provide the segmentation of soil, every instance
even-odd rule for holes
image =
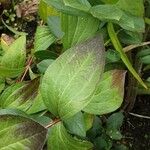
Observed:
[[[125,121],[123,125],[123,134],[125,138],[124,137],[124,141],[130,148],[130,150],[150,150],[150,119],[145,119],[142,117],[133,116],[129,114],[126,117]],[[150,96],[145,96],[145,95],[137,98],[136,102],[132,111],[132,113],[141,115],[146,116],[150,116]]]

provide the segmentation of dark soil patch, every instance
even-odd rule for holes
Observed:
[[[131,150],[150,150],[150,119],[146,119],[130,115],[129,113],[126,117],[126,119],[123,126],[123,133],[125,137],[125,142],[127,142]],[[139,114],[145,116],[150,116],[150,96],[141,96],[137,98],[136,102],[132,111],[132,113]]]

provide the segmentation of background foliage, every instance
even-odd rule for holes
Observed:
[[[148,38],[149,25],[150,23],[148,9],[150,5],[149,1],[137,0],[74,0],[43,0],[13,1],[13,3],[3,0],[0,1],[2,9],[0,25],[3,32],[1,36],[0,53],[0,149],[5,150],[7,149],[22,150],[28,149],[33,150],[37,149],[64,150],[87,150],[91,149],[104,150],[124,150],[128,149],[126,145],[120,141],[123,137],[120,131],[124,117],[123,113],[125,110],[123,106],[133,106],[134,102],[123,104],[125,87],[125,78],[127,73],[136,83],[132,86],[136,97],[139,91],[145,92],[149,91],[149,79],[143,80],[140,73],[141,69],[150,70],[149,64],[150,50],[148,46],[150,42],[146,42]],[[24,24],[27,26],[29,22],[34,22],[36,19],[36,25],[31,26],[32,31],[35,27],[36,32],[27,33]],[[134,57],[130,51],[137,47]],[[126,84],[130,84],[128,80]]]

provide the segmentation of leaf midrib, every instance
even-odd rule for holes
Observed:
[[[61,94],[62,95],[59,95],[58,106],[59,108],[61,101],[61,100],[63,96],[63,95],[69,87],[72,82],[76,77],[78,74],[83,68],[86,63],[89,59],[91,55],[88,54],[88,55],[85,61],[81,64],[80,68],[72,77],[68,83],[65,87]]]

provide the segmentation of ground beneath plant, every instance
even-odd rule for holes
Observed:
[[[125,121],[122,128],[124,137],[123,142],[129,146],[131,150],[150,150],[150,119],[144,119],[143,117],[139,117],[133,116],[129,114],[126,117]],[[142,96],[137,98],[136,102],[132,111],[132,113],[137,114],[139,114],[145,116],[150,116],[150,96]]]

